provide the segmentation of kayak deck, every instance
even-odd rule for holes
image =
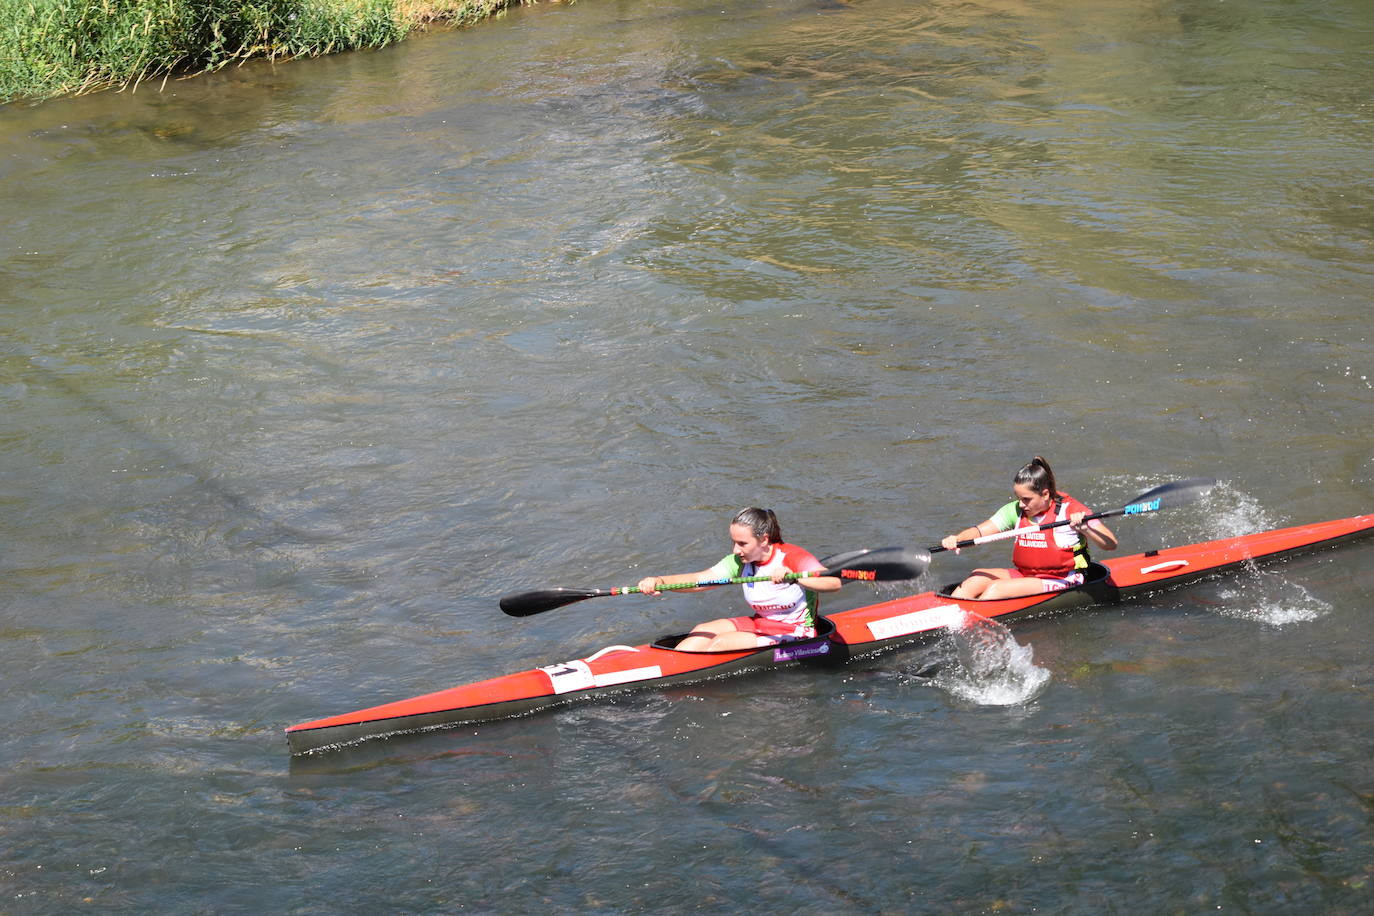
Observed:
[[[801,663],[832,664],[841,661],[842,646],[834,640],[834,623],[824,618],[815,637],[765,648],[716,652],[687,652],[673,648],[686,634],[664,637],[649,645],[606,647],[587,657],[527,670],[291,727],[286,733],[293,753],[302,753],[396,733],[517,716],[530,711],[645,684],[666,685],[723,677],[749,670]]]
[[[931,639],[948,626],[959,626],[969,613],[1002,621],[1054,613],[1077,607],[1114,603],[1123,599],[1192,582],[1242,564],[1331,545],[1374,533],[1373,514],[1145,552],[1091,564],[1084,585],[1059,592],[1007,599],[955,599],[944,593],[929,591],[828,615],[815,637],[771,647],[721,652],[684,652],[674,648],[681,636],[665,637],[645,646],[612,645],[581,659],[544,666],[297,725],[286,731],[291,754],[311,753],[372,738],[515,716],[556,705],[636,687],[673,685],[793,664],[838,665],[855,656]]]

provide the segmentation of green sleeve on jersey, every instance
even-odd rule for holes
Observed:
[[[1018,503],[1014,501],[1005,505],[994,514],[990,519],[997,525],[998,531],[1006,531],[1016,527],[1020,518],[1019,514]]]
[[[743,562],[739,556],[732,553],[715,564],[710,570],[712,578],[725,579],[741,577],[743,569]]]

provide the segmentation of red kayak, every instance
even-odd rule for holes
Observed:
[[[746,671],[796,664],[839,664],[851,658],[934,638],[944,627],[963,622],[966,613],[1006,620],[1043,615],[1075,607],[1109,603],[1191,582],[1250,561],[1273,559],[1374,534],[1374,513],[1348,518],[1153,551],[1091,564],[1084,585],[1061,592],[1001,600],[954,599],[941,592],[925,592],[827,616],[816,637],[767,648],[724,652],[685,652],[674,649],[682,635],[667,636],[647,645],[606,647],[584,658],[554,664],[289,727],[286,731],[291,754],[305,754],[390,735],[515,716],[548,707],[622,690],[699,681]]]

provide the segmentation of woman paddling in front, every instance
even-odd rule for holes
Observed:
[[[784,542],[776,515],[768,509],[748,508],[738,512],[728,528],[734,551],[711,568],[695,573],[646,577],[637,584],[641,592],[654,596],[663,585],[763,575],[772,576],[771,580],[743,584],[744,596],[754,615],[713,620],[695,627],[675,648],[687,651],[719,651],[757,648],[816,636],[818,593],[839,591],[843,580],[834,576],[813,577],[789,581],[786,574],[818,571],[824,568],[812,554],[802,548]]]
[[[1084,521],[1093,511],[1058,488],[1052,470],[1044,459],[1038,456],[1015,474],[1013,485],[1014,501],[1004,506],[988,520],[943,539],[942,544],[946,549],[958,551],[957,542],[1017,528],[1028,529],[1016,536],[1012,559],[1014,568],[978,568],[954,590],[952,597],[992,599],[1018,597],[1065,589],[1083,583],[1090,545],[1106,550],[1114,550],[1118,543],[1114,534],[1099,520]],[[1041,531],[1037,526],[1067,519],[1068,525]]]

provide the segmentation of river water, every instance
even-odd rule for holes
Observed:
[[[548,585],[606,586],[708,566],[728,550],[725,521],[743,504],[775,507],[788,537],[822,555],[858,547],[930,543],[993,512],[1030,456],[1047,455],[1066,489],[1101,509],[1176,477],[1215,476],[1222,483],[1202,504],[1113,523],[1126,552],[1374,511],[1374,353],[1369,318],[1374,276],[1374,8],[1361,0],[1282,0],[610,2],[528,6],[463,33],[432,33],[391,48],[0,110],[0,455],[0,645],[6,726],[0,741],[0,912],[246,912],[1349,912],[1374,907],[1373,661],[1369,649],[1373,546],[1357,544],[1098,611],[949,635],[936,673],[919,653],[895,652],[833,671],[784,671],[659,691],[292,760],[281,730],[294,723],[655,637],[740,608],[737,592],[598,599],[522,620],[498,612],[499,594]],[[941,557],[920,584],[851,585],[827,607],[856,607],[1006,560],[1002,545]]]

